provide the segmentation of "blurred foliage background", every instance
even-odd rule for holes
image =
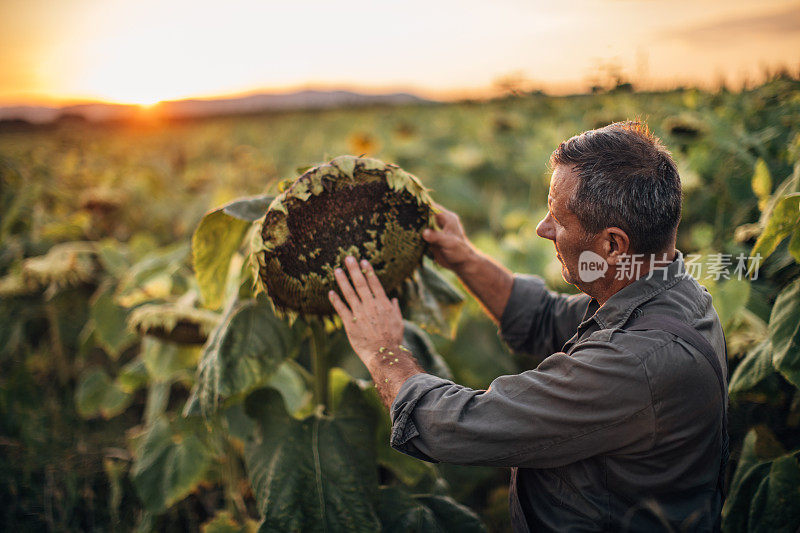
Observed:
[[[672,151],[683,179],[684,203],[678,246],[683,253],[749,255],[755,243],[765,258],[754,281],[700,279],[712,293],[727,333],[731,374],[732,493],[724,516],[727,531],[796,530],[800,474],[796,456],[800,443],[800,310],[797,301],[800,237],[784,238],[800,233],[796,204],[800,142],[800,80],[781,74],[758,87],[738,92],[687,89],[643,94],[625,86],[596,94],[558,97],[526,92],[490,101],[278,113],[167,122],[100,124],[79,122],[0,133],[0,521],[4,529],[73,531],[134,529],[232,531],[253,529],[259,520],[259,505],[248,480],[240,440],[216,439],[220,433],[234,434],[247,424],[242,410],[226,414],[225,427],[195,429],[196,420],[182,417],[206,347],[139,335],[144,305],[185,306],[200,314],[179,316],[203,342],[219,319],[219,309],[202,309],[190,254],[191,235],[206,212],[241,196],[276,193],[280,180],[297,176],[297,169],[342,154],[364,154],[400,165],[430,187],[435,200],[459,214],[474,244],[515,271],[542,275],[553,289],[567,292],[551,243],[537,237],[534,229],[546,210],[550,154],[559,142],[582,131],[626,119],[644,120]],[[433,343],[459,384],[485,389],[496,376],[533,368],[539,361],[509,353],[475,300],[468,298],[454,339],[432,334]],[[490,531],[508,530],[506,470],[440,465],[432,475],[426,465],[407,463],[382,477],[383,482],[399,477],[409,486],[445,486],[456,500],[476,511]],[[294,385],[303,371],[289,365],[272,380],[291,410],[302,411],[309,401],[303,388]],[[368,378],[363,368],[346,358],[340,365],[356,378]],[[778,511],[778,523],[760,518]]]

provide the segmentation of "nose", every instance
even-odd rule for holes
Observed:
[[[551,214],[548,212],[546,216],[541,220],[537,226],[536,231],[537,235],[543,238],[550,240],[555,240],[555,230]]]

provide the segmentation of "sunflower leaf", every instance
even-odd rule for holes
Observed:
[[[216,410],[220,399],[247,393],[266,384],[290,353],[289,345],[290,331],[287,324],[276,317],[266,297],[257,298],[233,305],[227,312],[220,323],[211,334],[204,348],[198,370],[198,382],[187,405],[187,413],[192,412],[198,401],[202,414],[207,415]]]
[[[193,263],[202,300],[205,306],[211,309],[219,309],[222,305],[232,256],[241,246],[250,223],[239,218],[226,214],[224,207],[207,214],[201,221],[192,238],[192,249]]]
[[[469,509],[448,497],[429,495],[411,495],[402,488],[398,487],[384,487],[380,491],[379,515],[383,531],[387,533],[415,531],[420,532],[439,532],[443,533],[451,531],[468,532],[484,532],[485,528],[476,514]]]
[[[404,313],[407,319],[416,323],[429,332],[442,335],[452,340],[455,336],[456,327],[460,317],[464,302],[464,295],[434,269],[429,266],[424,261],[414,274],[413,280],[406,280],[401,301]]]
[[[379,526],[374,506],[377,484],[373,444],[375,418],[372,409],[361,398],[358,388],[352,384],[345,390],[342,405],[334,418],[316,414],[302,420],[293,419],[287,412],[279,393],[271,389],[261,389],[251,394],[246,400],[246,412],[257,421],[258,428],[254,439],[246,445],[245,456],[248,473],[263,519],[261,531],[377,531]]]

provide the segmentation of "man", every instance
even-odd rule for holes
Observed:
[[[536,369],[495,379],[487,391],[473,390],[423,372],[410,353],[401,348],[403,325],[397,300],[389,301],[368,262],[345,261],[350,281],[341,269],[335,273],[345,301],[332,292],[330,297],[354,349],[369,370],[393,418],[392,447],[427,461],[513,467],[510,493],[512,520],[516,531],[708,531],[718,528],[723,495],[721,478],[727,453],[724,335],[707,291],[685,272],[682,255],[675,248],[681,201],[680,180],[674,163],[663,145],[639,123],[617,123],[570,138],[554,150],[547,214],[537,227],[537,235],[553,241],[564,279],[585,294],[567,296],[548,291],[539,277],[513,274],[471,246],[456,215],[443,209],[436,217],[442,230],[424,232],[437,263],[454,271],[500,327],[500,334],[513,349],[547,357]]]

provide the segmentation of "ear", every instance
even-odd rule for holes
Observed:
[[[606,256],[606,261],[611,265],[615,265],[619,262],[621,257],[629,254],[630,250],[630,241],[626,232],[620,228],[616,227],[609,227],[604,229],[602,233],[603,245],[603,250]]]

